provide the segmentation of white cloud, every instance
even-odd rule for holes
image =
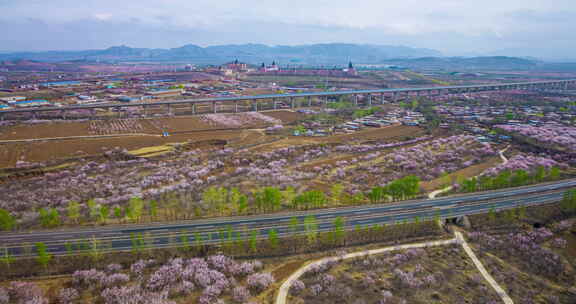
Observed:
[[[95,0],[34,0],[20,1],[0,0],[1,21],[10,24],[20,24],[25,20],[38,20],[55,27],[71,27],[89,20],[121,25],[126,28],[126,32],[144,27],[152,28],[158,32],[175,33],[189,39],[184,43],[211,44],[254,42],[295,44],[334,41],[364,43],[408,44],[420,47],[431,47],[445,51],[451,48],[472,51],[476,48],[493,49],[498,48],[527,47],[548,38],[550,45],[564,46],[576,44],[569,29],[576,28],[576,0],[437,0],[433,1],[417,0],[304,0],[277,1],[263,0]],[[202,35],[189,35],[198,31],[203,31]],[[28,35],[18,39],[29,39],[33,36]],[[269,29],[279,29],[272,35]],[[113,36],[119,33],[106,33]],[[0,46],[3,39],[0,34]],[[100,39],[94,35],[94,41]]]
[[[113,16],[113,14],[107,13],[97,13],[93,15],[93,17],[99,20],[101,20],[103,21],[111,19]]]

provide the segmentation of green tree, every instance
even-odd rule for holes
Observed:
[[[254,200],[257,208],[261,211],[272,211],[277,210],[280,208],[282,200],[282,193],[278,188],[274,187],[266,187],[254,193]]]
[[[144,202],[141,198],[137,197],[134,197],[129,200],[129,203],[127,215],[131,221],[139,221],[142,215],[142,213],[144,206]]]
[[[45,244],[41,242],[37,242],[39,243],[36,243],[36,251],[37,255],[36,259],[38,263],[46,269],[47,269],[48,266],[52,258],[52,256],[47,250],[47,248]]]
[[[78,223],[79,219],[81,215],[81,207],[79,203],[75,201],[70,201],[68,204],[67,210],[67,214],[68,218],[72,220],[74,223]]]
[[[89,218],[92,220],[96,219],[99,217],[99,213],[100,205],[95,202],[95,200],[91,199],[89,200],[88,200],[86,204],[87,204],[89,211]]]
[[[526,218],[526,206],[524,205],[520,205],[522,206],[518,206],[516,212],[517,210],[517,218],[521,220]]]
[[[202,245],[203,243],[202,238],[200,233],[196,231],[195,233],[194,231],[194,238],[196,249],[199,253],[200,252],[203,246]]]
[[[10,253],[7,247],[3,247],[1,251],[0,252],[0,260],[4,265],[5,263],[6,267],[10,268],[14,260],[14,258]]]
[[[14,217],[7,210],[3,209],[0,208],[0,230],[8,231],[13,229],[15,227],[16,221]]]
[[[151,200],[149,203],[149,214],[152,219],[155,219],[157,216],[158,209],[158,205],[156,200]]]
[[[496,216],[495,207],[492,206],[489,210],[488,215],[488,217],[491,223],[494,223],[496,220]]]
[[[105,223],[109,216],[109,210],[110,210],[108,206],[102,206],[100,209],[100,221],[101,223]]]
[[[185,231],[181,231],[180,236],[179,234],[180,242],[182,250],[187,251],[189,251],[190,247],[189,240],[189,238]]]
[[[122,211],[121,207],[117,206],[115,207],[114,208],[114,217],[119,219],[122,218]]]
[[[309,244],[311,244],[317,241],[318,227],[316,220],[316,218],[312,215],[310,215],[304,218],[304,227],[306,234],[307,239]]]
[[[303,206],[305,210],[312,208],[319,208],[324,207],[328,200],[327,200],[326,196],[323,192],[316,190],[310,190],[312,191],[307,191],[299,195],[294,199],[295,204],[299,209]]]
[[[297,217],[293,216],[290,220],[290,230],[293,236],[295,236],[298,232],[299,224],[299,220]]]
[[[416,110],[416,108],[417,108],[419,104],[418,100],[414,99],[415,100],[412,100],[410,107],[412,110]]]
[[[576,189],[571,189],[564,192],[562,201],[561,202],[561,207],[565,212],[569,213],[573,213],[576,209]]]
[[[541,182],[544,180],[546,173],[546,171],[544,167],[542,166],[538,166],[534,175],[534,178],[535,182]]]
[[[202,200],[211,207],[211,209],[216,211],[221,212],[225,201],[227,196],[227,190],[223,188],[219,188],[214,186],[211,186],[204,191],[202,195]]]
[[[256,230],[252,230],[251,232],[249,244],[251,252],[253,253],[257,252],[257,232]]]
[[[345,222],[343,217],[340,216],[335,219],[333,224],[334,226],[334,240],[339,243],[343,242],[345,239]]]
[[[293,202],[296,196],[296,192],[294,188],[290,186],[289,186],[284,190],[282,192],[282,199],[285,205],[292,206],[293,204]]]
[[[103,247],[102,242],[95,237],[93,237],[90,241],[89,247],[89,251],[87,253],[94,263],[98,262],[103,256]]]
[[[268,230],[268,238],[269,244],[272,249],[276,249],[278,246],[278,234],[276,230],[275,229],[272,229]]]
[[[74,251],[74,246],[72,242],[66,241],[64,244],[66,251],[68,256],[72,256]]]
[[[550,169],[549,176],[550,180],[558,180],[560,177],[560,169],[557,167],[553,167]]]
[[[54,208],[42,208],[39,210],[40,222],[43,228],[51,228],[56,227],[60,225],[60,217],[57,210]]]
[[[338,183],[339,184],[334,184],[331,188],[331,197],[330,197],[332,204],[337,205],[340,203],[344,189],[344,187],[343,185]]]
[[[144,245],[142,233],[138,233],[131,232],[130,235],[131,242],[132,246],[132,250],[134,253],[138,253],[143,249]]]
[[[243,214],[247,211],[248,203],[248,197],[245,195],[243,194],[239,197],[238,202],[238,212],[239,214]]]
[[[231,189],[230,190],[228,194],[229,198],[229,202],[232,206],[233,210],[238,210],[239,213],[240,206],[239,208],[240,202],[240,200],[243,195],[242,194],[239,190],[239,189],[235,187]]]
[[[370,191],[367,196],[373,204],[382,202],[386,197],[388,192],[388,187],[385,187],[377,186],[373,188]]]

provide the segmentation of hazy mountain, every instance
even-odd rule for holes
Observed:
[[[428,68],[454,70],[469,69],[467,70],[488,69],[504,70],[521,69],[534,69],[541,68],[548,65],[540,61],[532,59],[524,58],[501,56],[489,56],[485,57],[427,57],[411,59],[396,59],[382,60],[380,63],[397,65],[409,68]]]
[[[344,63],[350,60],[360,63],[372,63],[391,58],[412,58],[428,56],[443,56],[437,50],[413,48],[401,46],[368,45],[335,43],[292,46],[270,46],[259,44],[226,45],[203,47],[191,44],[176,48],[166,49],[133,48],[126,46],[116,46],[103,50],[30,52],[0,53],[0,60],[7,60],[24,59],[41,61],[96,60],[104,61],[108,60],[119,61],[141,60],[156,61],[188,61],[194,63],[218,63],[236,59],[250,63],[257,63],[275,60],[282,63],[293,63],[291,62],[318,64]]]

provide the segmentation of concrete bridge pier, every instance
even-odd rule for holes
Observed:
[[[356,94],[354,94],[354,105],[357,106],[358,106],[359,98],[360,97]]]
[[[239,108],[238,107],[238,101],[235,101],[234,104],[234,112],[237,113],[238,113]]]
[[[272,101],[274,111],[275,110],[277,109],[277,104],[276,99],[273,98]]]
[[[60,111],[62,119],[66,120],[67,116],[66,114],[66,110],[62,110]]]
[[[212,103],[212,109],[214,114],[218,113],[217,112],[217,105],[215,101],[213,102]]]
[[[385,104],[385,95],[383,92],[380,96],[380,103],[381,105]]]
[[[311,107],[312,103],[312,98],[311,96],[307,96],[307,101],[308,107]]]
[[[290,97],[289,102],[290,100],[290,105],[291,109],[294,109],[296,107],[295,104],[295,99],[294,97]]]
[[[258,102],[255,98],[253,101],[253,110],[256,112],[258,112]]]
[[[372,94],[368,94],[368,107],[372,107]]]

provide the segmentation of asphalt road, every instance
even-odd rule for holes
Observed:
[[[406,221],[413,221],[417,216],[421,219],[429,219],[438,216],[445,218],[481,213],[486,213],[492,208],[497,210],[517,207],[523,205],[541,205],[561,200],[566,189],[576,186],[576,179],[496,191],[474,193],[427,200],[421,199],[389,204],[370,205],[294,212],[286,212],[274,214],[251,216],[208,219],[163,224],[159,223],[110,226],[20,233],[0,233],[0,248],[7,247],[14,256],[34,255],[33,250],[24,249],[37,242],[44,242],[52,254],[66,254],[65,242],[74,244],[95,238],[108,245],[108,250],[130,250],[132,246],[131,235],[145,234],[152,247],[168,247],[177,245],[181,234],[187,235],[192,245],[194,241],[194,233],[199,232],[203,242],[208,243],[220,242],[220,232],[231,227],[235,231],[242,233],[248,230],[257,230],[260,238],[266,238],[269,230],[274,228],[280,236],[291,234],[290,219],[297,216],[300,223],[300,230],[303,230],[302,224],[305,217],[311,215],[315,216],[319,231],[326,231],[332,229],[335,218],[344,217],[348,228],[377,224],[388,224]]]

